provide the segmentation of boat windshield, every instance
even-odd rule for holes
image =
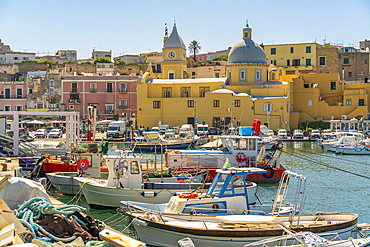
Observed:
[[[256,139],[246,139],[238,138],[236,139],[232,139],[232,143],[233,143],[234,150],[255,150],[256,148]]]
[[[217,183],[212,193],[213,196],[219,196],[221,190],[224,185],[226,179],[228,175],[226,174],[222,174],[217,182]],[[229,180],[226,190],[225,189],[224,195],[229,195],[233,193],[233,184],[231,180]]]
[[[203,127],[198,127],[198,131],[203,131]]]

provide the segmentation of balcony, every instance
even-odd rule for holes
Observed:
[[[97,93],[97,89],[95,88],[91,88],[90,91],[90,93]]]
[[[69,103],[72,104],[80,104],[80,99],[69,99]]]
[[[127,93],[127,88],[118,88],[118,92],[121,93]]]
[[[114,114],[113,110],[107,110],[106,108],[105,113],[105,114],[109,114],[113,115]]]
[[[118,109],[123,110],[128,109],[128,106],[126,105],[120,105],[119,104]]]
[[[27,95],[0,95],[0,99],[27,99]]]
[[[78,90],[76,88],[72,88],[70,93],[73,94],[79,94]]]

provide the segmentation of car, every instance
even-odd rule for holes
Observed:
[[[61,138],[63,135],[63,133],[61,129],[52,129],[48,134],[48,138]]]
[[[279,129],[278,133],[278,137],[285,138],[287,138],[287,131],[284,129]]]
[[[272,130],[268,130],[267,132],[267,136],[272,137],[274,136],[274,131]]]
[[[323,137],[322,135],[323,139],[329,139],[330,138],[332,134],[332,130],[328,129],[327,130],[323,130]]]
[[[209,130],[209,135],[218,135],[219,133],[219,132],[216,127],[210,127]]]
[[[35,134],[35,137],[38,138],[45,138],[46,137],[46,133],[45,129],[38,129]]]
[[[321,136],[321,134],[319,130],[312,130],[310,135],[310,139],[314,139],[322,137]]]
[[[294,130],[293,137],[293,138],[298,139],[299,138],[303,138],[304,136],[302,130]]]

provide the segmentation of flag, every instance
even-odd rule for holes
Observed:
[[[231,108],[227,108],[227,112],[231,112]]]
[[[362,117],[360,121],[360,123],[363,123],[364,119],[364,117]]]
[[[222,123],[225,119],[223,116],[221,119]]]

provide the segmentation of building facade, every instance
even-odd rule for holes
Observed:
[[[35,53],[17,52],[1,52],[0,55],[0,62],[3,64],[20,63],[23,61],[31,60],[35,60]]]
[[[25,111],[27,107],[27,82],[25,81],[4,81],[0,82],[0,110],[3,111]]]
[[[108,51],[98,51],[94,49],[93,48],[92,57],[92,61],[93,61],[98,58],[103,58],[101,57],[107,58],[111,60],[112,60],[112,50]]]
[[[66,110],[73,111],[78,111],[83,119],[87,117],[87,106],[95,106],[97,110],[98,119],[113,119],[114,115],[118,114],[118,117],[128,118],[136,116],[136,84],[137,76],[62,76],[62,97],[61,101],[65,106]]]

